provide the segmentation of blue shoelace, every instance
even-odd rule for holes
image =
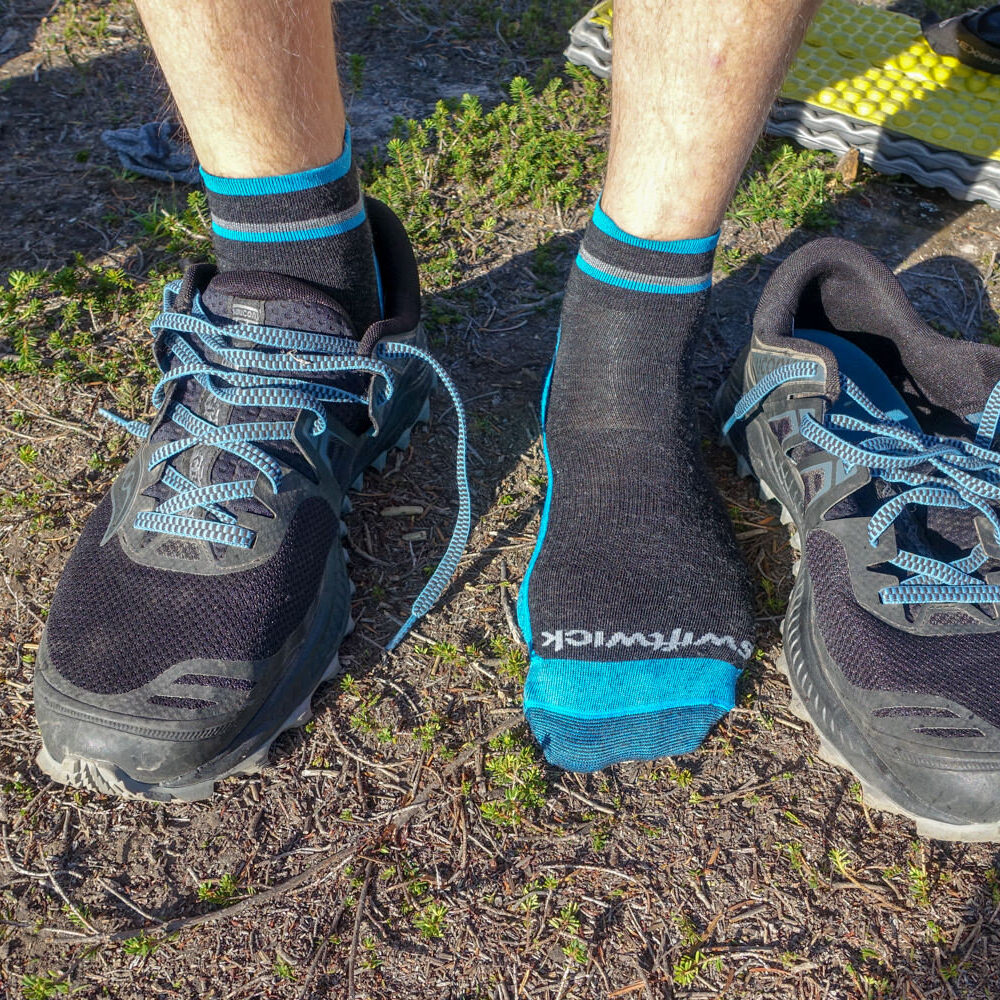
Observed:
[[[363,373],[381,377],[384,386],[375,402],[382,406],[395,392],[394,372],[387,361],[414,357],[430,367],[451,396],[457,418],[456,475],[460,508],[446,552],[411,608],[410,616],[386,648],[394,649],[421,616],[433,606],[450,581],[464,552],[471,526],[471,503],[466,464],[467,423],[458,390],[444,368],[424,350],[403,342],[379,343],[375,358],[357,355],[357,341],[345,337],[234,322],[221,328],[210,321],[196,294],[190,314],[172,311],[180,284],[174,281],[164,291],[163,310],[150,326],[159,346],[157,361],[162,375],[153,392],[152,405],[159,410],[170,383],[192,378],[207,392],[229,405],[307,411],[314,417],[309,433],[318,438],[327,434],[326,406],[341,403],[367,406],[369,399],[336,386],[300,377],[304,372],[314,377],[327,373]],[[188,435],[162,444],[149,457],[148,472],[162,466],[160,481],[174,493],[151,510],[136,514],[135,529],[245,548],[252,546],[256,532],[239,524],[238,518],[220,504],[254,498],[256,478],[198,486],[169,462],[192,446],[210,446],[234,455],[262,473],[276,494],[282,485],[281,464],[258,445],[263,442],[293,441],[296,420],[261,420],[217,426],[176,401],[170,419]],[[141,440],[149,438],[150,425],[103,410],[101,414]],[[194,337],[215,357],[210,361],[198,351]],[[234,340],[254,345],[250,348],[230,346]]]
[[[840,382],[842,392],[873,419],[867,420],[845,414],[827,413],[822,424],[807,413],[800,420],[801,437],[842,461],[849,472],[858,467],[867,467],[872,477],[907,488],[881,505],[868,522],[868,538],[872,547],[910,504],[979,512],[986,517],[1000,541],[1000,522],[992,505],[1000,500],[1000,453],[992,449],[1000,420],[1000,382],[995,386],[979,419],[975,441],[926,435],[906,427],[906,414],[899,411],[884,412],[852,381],[841,373]],[[950,562],[899,549],[891,564],[914,575],[878,592],[883,604],[928,604],[951,603],[990,604],[1000,602],[1000,588],[973,575],[988,561],[983,545],[977,544],[966,556]],[[819,366],[812,362],[792,362],[769,373],[741,398],[723,429],[725,433],[779,386],[793,380],[819,378]],[[836,431],[870,436],[851,442]]]

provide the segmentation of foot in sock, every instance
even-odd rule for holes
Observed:
[[[737,677],[752,651],[754,619],[748,578],[724,507],[709,480],[701,454],[690,371],[692,354],[705,318],[716,237],[663,242],[635,238],[619,229],[598,204],[569,277],[556,352],[543,398],[544,443],[549,479],[539,538],[518,601],[518,617],[531,651],[523,705],[529,723],[549,762],[573,771],[593,771],[623,760],[648,760],[695,750],[714,723],[733,707]]]
[[[382,315],[380,280],[374,256],[371,228],[352,155],[350,127],[346,128],[343,151],[337,159],[322,167],[291,174],[246,179],[217,177],[202,170],[212,219],[213,242],[220,271],[259,271],[288,276],[313,283],[343,306],[359,336]]]

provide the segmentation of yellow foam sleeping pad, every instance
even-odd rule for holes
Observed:
[[[781,97],[835,112],[967,155],[1000,161],[1000,75],[983,72],[966,66],[953,57],[935,54],[921,34],[919,22],[905,15],[857,5],[844,0],[826,0],[812,24],[781,89]]]

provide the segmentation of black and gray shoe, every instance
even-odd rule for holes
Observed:
[[[428,609],[450,578],[469,532],[468,489],[464,481],[464,418],[454,385],[423,348],[416,266],[403,228],[387,207],[370,200],[368,207],[384,289],[386,318],[372,325],[359,341],[342,307],[313,286],[279,275],[195,267],[165,293],[164,310],[153,324],[156,358],[163,375],[154,392],[155,417],[150,425],[113,417],[142,443],[86,525],[57,588],[40,646],[34,685],[36,710],[43,741],[38,764],[57,781],[110,793],[158,800],[207,798],[220,777],[260,770],[276,735],[308,720],[314,689],[338,672],[337,648],[353,626],[341,511],[348,508],[347,491],[369,465],[382,466],[389,447],[407,445],[412,425],[427,418],[429,394],[435,373],[453,395],[459,420],[459,522],[447,554],[415,605],[414,618]]]
[[[1000,74],[1000,4],[995,4],[941,20],[925,19],[921,25],[925,38],[933,50],[940,55],[950,56],[971,67],[989,73]]]
[[[892,273],[866,251],[846,241],[823,238],[800,249],[778,268],[761,296],[751,343],[720,392],[716,410],[743,472],[758,477],[763,497],[780,501],[802,555],[784,623],[784,655],[795,707],[818,731],[824,757],[855,772],[872,804],[916,819],[919,834],[946,840],[1000,841],[1000,551],[1000,453],[994,449],[1000,415],[1000,348],[940,336],[918,316]]]

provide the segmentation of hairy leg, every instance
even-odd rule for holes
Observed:
[[[602,206],[622,229],[635,236],[664,240],[707,235],[717,229],[789,63],[822,0],[617,0],[614,11],[612,118],[609,162]]]
[[[212,174],[229,177],[258,177],[306,170],[335,160],[341,153],[345,128],[345,114],[337,76],[331,0],[138,0],[136,5],[203,167]]]

